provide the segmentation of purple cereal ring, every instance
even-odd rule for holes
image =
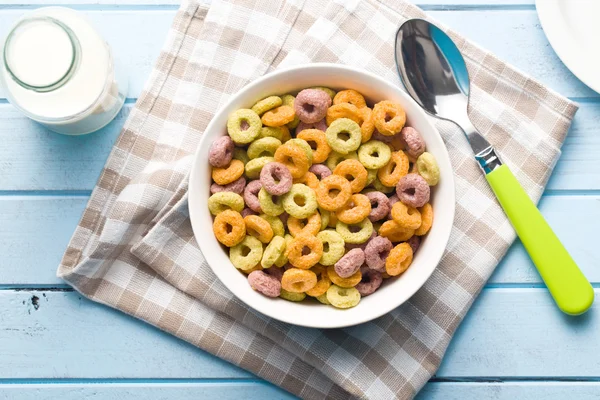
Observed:
[[[275,267],[277,266],[272,266],[272,267],[262,270],[269,275],[275,277],[280,283],[284,272],[283,268]]]
[[[298,133],[304,130],[309,129],[317,129],[322,131],[325,132],[327,128],[327,125],[324,118],[314,123],[306,123],[302,121],[300,122],[296,128],[296,133]]]
[[[210,190],[211,194],[219,192],[233,192],[241,195],[244,191],[246,183],[246,179],[242,176],[233,182],[225,185],[219,185],[215,183],[211,184]]]
[[[430,200],[430,187],[423,177],[415,173],[410,173],[401,178],[396,187],[396,193],[400,201],[405,204],[416,208],[424,206]]]
[[[369,270],[362,274],[362,279],[355,287],[359,292],[362,298],[373,293],[381,286],[383,279],[381,273],[374,270]]]
[[[388,219],[392,219],[391,212],[391,210],[394,204],[399,201],[398,195],[394,194],[388,198],[389,202],[390,211],[388,215]]]
[[[321,180],[331,175],[332,175],[332,171],[326,166],[323,164],[313,164],[309,169],[310,172],[314,173],[316,177],[320,180]]]
[[[233,140],[228,136],[223,136],[213,141],[209,151],[209,163],[214,167],[222,168],[227,166],[230,162],[233,156],[234,144]]]
[[[263,167],[260,173],[260,182],[267,192],[273,195],[280,196],[290,191],[293,181],[291,173],[287,167],[284,164],[276,162],[270,162]]]
[[[281,284],[279,280],[274,276],[268,274],[263,271],[258,270],[250,273],[247,278],[250,285],[253,289],[263,294],[268,297],[279,297],[281,290]]]
[[[370,221],[375,222],[380,220],[384,218],[389,214],[391,209],[390,202],[388,198],[384,193],[375,191],[373,192],[369,192],[365,195],[369,198],[371,205],[371,211],[368,217]]]
[[[388,239],[384,237],[378,236],[369,241],[364,252],[365,254],[365,261],[369,268],[375,271],[380,272],[385,272],[385,263],[390,251],[392,250],[393,246],[392,242]]]
[[[245,202],[248,207],[254,211],[258,213],[262,212],[258,198],[258,193],[262,187],[260,180],[253,180],[246,185],[243,196]]]
[[[375,129],[372,135],[372,139],[383,142],[383,143],[390,144],[392,143],[394,136],[386,136],[382,134]]]
[[[251,209],[247,207],[243,209],[240,214],[245,218],[246,216],[251,215],[258,215],[258,213]]]
[[[417,130],[411,127],[404,127],[400,133],[401,137],[406,145],[406,151],[408,155],[416,159],[418,157],[425,151],[426,145],[422,137]]]
[[[330,96],[324,91],[316,89],[304,89],[298,93],[294,102],[294,107],[296,114],[301,121],[308,124],[312,123],[316,123],[326,117],[327,110],[331,105],[332,101]]]
[[[420,246],[421,242],[421,237],[415,235],[411,237],[407,242],[410,246],[413,252],[413,254],[416,253],[416,252]]]
[[[334,266],[335,271],[339,276],[343,278],[347,278],[353,275],[361,266],[365,260],[365,255],[362,249],[355,248],[351,250],[344,255]]]

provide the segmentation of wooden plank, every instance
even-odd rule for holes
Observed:
[[[600,383],[596,382],[497,382],[483,383],[479,382],[447,383],[432,382],[426,385],[416,398],[416,400],[479,400],[483,399],[506,400],[537,400],[541,399],[552,400],[561,400],[569,398],[580,400],[598,400],[600,391]]]

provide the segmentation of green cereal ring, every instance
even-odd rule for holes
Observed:
[[[335,231],[331,230],[325,230],[318,233],[316,237],[323,243],[323,253],[319,263],[325,266],[333,265],[344,255],[345,251],[345,244],[344,240],[340,234]]]
[[[351,152],[345,155],[334,151],[332,151],[328,157],[326,161],[326,165],[332,172],[338,164],[347,159],[353,159],[358,160],[358,156],[356,152]]]
[[[373,226],[371,221],[367,217],[364,220],[356,224],[346,224],[338,221],[336,225],[336,232],[340,234],[343,239],[346,243],[357,244],[361,244],[367,241],[371,237],[373,230]],[[356,227],[361,229],[353,233],[350,227]]]
[[[365,168],[370,169],[378,169],[383,167],[391,160],[391,151],[388,145],[380,141],[372,140],[362,145],[361,145],[358,151],[358,158]]]
[[[282,298],[289,301],[298,302],[302,301],[306,298],[306,294],[302,292],[300,293],[296,293],[287,291],[283,289],[281,289],[280,296]]]
[[[284,251],[286,247],[286,243],[284,238],[280,236],[274,236],[271,241],[264,250],[261,262],[261,266],[266,269],[271,267],[279,258]]]
[[[283,144],[281,141],[275,138],[271,137],[264,137],[266,138],[261,138],[254,141],[249,145],[247,152],[248,157],[251,159],[259,158],[264,156],[273,157],[276,149]]]
[[[231,192],[218,192],[211,195],[208,200],[208,204],[209,210],[212,215],[216,215],[226,210],[231,209],[240,213],[244,207],[244,201],[242,197],[238,194]]]
[[[288,259],[285,250],[275,262],[275,266],[282,268],[284,265],[288,263]],[[285,234],[284,238],[285,240],[285,246],[287,250],[287,248],[289,244],[293,239],[293,237],[289,234]]]
[[[416,164],[417,168],[417,172],[423,177],[429,186],[435,186],[439,181],[440,176],[440,172],[439,167],[433,155],[427,152],[423,152],[417,159]]]
[[[242,270],[248,270],[254,268],[261,260],[263,253],[262,243],[255,237],[248,235],[238,245],[231,247],[229,256],[230,260],[235,267]]]
[[[317,300],[323,304],[327,305],[331,305],[331,304],[327,298],[327,292],[326,292],[322,294],[322,295],[314,297]]]
[[[270,96],[263,99],[254,104],[251,108],[256,114],[261,115],[267,111],[282,105],[282,99],[277,96]]]
[[[327,299],[334,307],[343,309],[350,308],[355,306],[359,303],[361,299],[361,295],[357,289],[353,287],[349,288],[343,288],[332,284],[326,293]]]
[[[331,123],[331,124],[326,131],[326,138],[328,143],[333,150],[341,154],[347,154],[358,149],[362,140],[362,135],[360,127],[357,123],[347,118],[339,118]]]
[[[328,225],[330,220],[330,212],[319,207],[319,211],[321,218],[321,231],[325,229]]]
[[[388,187],[382,184],[378,177],[372,182],[372,185],[375,189],[376,190],[386,194],[388,194],[394,191],[396,189],[393,187]]]
[[[252,142],[259,135],[262,125],[260,117],[253,111],[249,109],[239,109],[230,115],[227,122],[227,131],[232,140],[237,144],[246,144]]]
[[[248,163],[249,159],[249,158],[245,149],[237,147],[235,147],[233,151],[233,157],[231,158],[236,159],[241,161],[245,164],[244,165]]]
[[[287,141],[286,143],[292,144],[296,145],[302,149],[307,156],[309,162],[309,166],[312,165],[313,161],[313,151],[308,142],[302,139],[296,138]]]
[[[264,156],[266,157],[261,157],[250,160],[246,163],[245,168],[245,173],[248,178],[253,179],[259,179],[260,172],[264,166],[270,162],[275,161],[274,157]]]
[[[281,127],[273,127],[263,126],[260,131],[259,138],[263,138],[270,137],[275,138],[281,141],[283,141],[284,137],[284,129]]]
[[[374,182],[377,177],[377,174],[378,170],[376,169],[367,169],[367,173],[368,173],[367,177],[366,186],[370,185]]]
[[[274,196],[269,193],[263,188],[261,188],[258,194],[259,203],[262,210],[265,214],[272,216],[278,216],[284,212],[284,209],[282,197],[279,196]],[[274,202],[274,197],[276,198]]]
[[[281,96],[282,101],[284,105],[291,106],[293,109],[294,107],[295,96],[288,94],[284,94],[286,95]],[[298,116],[296,114],[293,121],[288,123],[287,127],[291,129],[295,129],[298,125],[300,121]]]
[[[283,237],[285,236],[285,229],[283,223],[279,217],[277,216],[271,216],[263,213],[263,214],[258,215],[264,219],[270,224],[274,234],[274,236],[278,236]]]
[[[327,93],[331,98],[333,100],[336,94],[337,93],[333,90],[327,87],[317,86],[318,87],[313,87],[310,89],[314,89],[321,90]]]
[[[303,184],[293,184],[291,190],[283,196],[283,207],[286,212],[292,216],[298,218],[307,218],[316,212],[318,204],[314,190]]]

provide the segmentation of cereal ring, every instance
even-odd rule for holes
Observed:
[[[327,128],[327,125],[325,119],[322,119],[314,123],[307,123],[300,121],[296,128],[296,132],[300,132],[304,130],[311,129],[316,129],[325,132]]]
[[[327,299],[331,305],[337,308],[344,309],[351,308],[355,306],[360,302],[361,296],[359,292],[356,288],[352,287],[348,288],[343,288],[336,285],[331,285],[327,292]]]
[[[249,109],[239,109],[230,115],[227,122],[227,131],[234,143],[243,145],[251,142],[256,139],[260,132],[262,125],[260,117],[253,111]]]
[[[364,242],[359,244],[347,243],[345,245],[346,251],[349,251],[353,249],[358,248],[364,251],[365,250],[367,245],[373,238],[377,236],[377,233],[375,229],[373,229],[371,236],[365,241]]]
[[[289,94],[284,94],[286,95],[281,96],[283,104],[284,105],[294,108],[295,98],[294,96]],[[286,125],[289,129],[293,129],[297,127],[300,122],[299,116],[295,115],[293,120]]]
[[[413,207],[408,206],[401,202],[397,202],[392,208],[391,212],[392,218],[401,228],[416,230],[421,226],[421,216],[420,211]]]
[[[240,243],[246,235],[246,229],[244,221],[240,213],[232,210],[225,210],[216,216],[213,223],[213,231],[218,241],[229,248]]]
[[[361,142],[364,143],[368,142],[371,139],[375,129],[372,110],[367,107],[359,109],[359,113],[361,120],[360,124],[362,137]]]
[[[280,140],[282,143],[289,139],[290,135],[287,126],[273,127],[263,126],[260,131],[259,138],[263,138],[270,137]]]
[[[263,243],[269,243],[273,237],[273,231],[269,223],[261,217],[253,215],[249,215],[244,218],[244,221],[246,226],[246,230],[248,234],[255,237]]]
[[[317,276],[313,271],[302,269],[292,268],[285,271],[282,278],[281,284],[282,288],[290,292],[297,293],[302,293],[314,288],[317,283]]]
[[[234,144],[233,140],[228,136],[222,136],[214,141],[211,145],[209,152],[209,162],[211,166],[216,167],[222,168],[227,166],[230,162],[233,156]]]
[[[253,179],[258,179],[261,171],[264,166],[269,163],[276,160],[272,157],[264,156],[266,157],[261,157],[249,160],[245,166],[245,173],[248,178]]]
[[[309,171],[316,175],[316,177],[320,180],[322,180],[332,174],[331,170],[326,166],[322,164],[313,164],[309,169]]]
[[[413,255],[412,249],[408,243],[400,243],[390,251],[390,253],[386,261],[386,272],[391,276],[395,276],[399,275],[407,270],[410,265],[412,261]]]
[[[292,186],[292,176],[288,168],[283,164],[276,162],[272,162],[265,165],[262,169],[260,175],[260,181],[264,189],[271,194],[280,196],[288,192]]]
[[[281,141],[275,138],[271,137],[264,137],[266,138],[261,138],[254,141],[248,146],[247,154],[250,159],[253,159],[265,156],[272,157],[278,147],[282,145]]]
[[[327,299],[327,292],[325,292],[325,293],[319,296],[317,296],[313,297],[321,303],[327,305],[331,305],[331,304]]]
[[[335,270],[335,267],[332,265],[327,267],[327,272],[329,277],[333,284],[342,287],[347,288],[354,287],[361,280],[362,276],[360,269],[357,270],[354,274],[347,278],[343,278],[339,276]]]
[[[232,159],[236,159],[242,161],[245,165],[249,160],[246,150],[242,149],[243,148],[236,147],[233,151],[233,155]]]
[[[316,212],[307,218],[298,218],[291,216],[288,219],[287,223],[288,229],[290,233],[294,237],[301,234],[317,235],[321,229],[321,218],[320,213]]]
[[[300,302],[304,300],[306,298],[306,294],[304,293],[296,293],[287,291],[283,289],[281,289],[280,297],[283,299],[290,301],[296,302]]]
[[[372,169],[377,169],[382,168],[391,160],[391,151],[388,145],[380,141],[372,140],[362,145],[361,145],[358,151],[358,159],[365,168]]]
[[[421,222],[420,226],[416,229],[414,234],[418,236],[422,236],[428,233],[433,223],[433,209],[430,203],[426,203],[426,204],[418,209],[421,215]]]
[[[315,191],[317,198],[320,207],[328,211],[335,211],[340,209],[346,205],[351,198],[352,192],[350,182],[342,176],[336,175],[332,175],[322,180]]]
[[[323,243],[323,252],[319,263],[326,266],[333,265],[343,256],[345,252],[344,241],[340,234],[335,231],[331,230],[325,230],[320,232],[315,236]]]
[[[306,294],[310,296],[317,297],[326,293],[327,289],[331,286],[331,281],[328,276],[326,268],[321,265],[317,264],[310,271],[314,272],[318,279],[316,284],[313,288],[306,291]]]
[[[290,243],[293,238],[291,235],[287,234],[286,233],[284,237],[285,241],[285,250],[274,264],[278,267],[281,268],[288,263],[287,251],[289,247]]]
[[[327,93],[322,90],[314,89],[305,89],[300,91],[296,97],[294,104],[294,109],[300,120],[306,123],[315,123],[324,118],[327,112],[328,108],[331,104],[332,100]]]
[[[325,229],[328,225],[329,224],[330,212],[325,210],[319,209],[319,213],[321,217],[321,231]]]
[[[407,155],[402,151],[401,150],[391,153],[391,158],[387,165],[382,168],[378,170],[378,177],[382,184],[389,187],[394,187],[403,176],[407,175],[409,167],[409,161]]]
[[[345,155],[353,151],[357,150],[361,143],[361,133],[359,125],[355,122],[346,118],[340,118],[330,124],[326,131],[326,136],[327,142],[332,149],[337,152]]]
[[[334,105],[342,103],[347,103],[351,104],[360,109],[361,108],[366,107],[366,102],[362,94],[357,91],[352,89],[344,90],[338,92],[333,99],[333,103]]]
[[[315,174],[309,171],[303,177],[293,180],[293,183],[303,183],[307,186],[314,190],[315,190],[319,183],[319,181]]]
[[[420,246],[422,240],[420,236],[414,235],[416,236],[412,236],[406,243],[408,243],[410,246],[413,252],[414,255]]]
[[[346,243],[357,244],[363,243],[368,240],[371,236],[373,232],[373,227],[371,221],[367,218],[359,223],[355,224],[346,224],[340,221],[337,222],[336,226],[336,230],[342,237]],[[359,228],[359,230],[355,230],[355,228]]]
[[[369,199],[366,195],[360,194],[353,194],[351,199],[346,206],[345,206],[336,213],[338,220],[346,224],[354,224],[358,223],[364,219],[368,217],[371,211],[371,204]]]
[[[220,185],[225,185],[233,182],[242,176],[244,172],[244,164],[240,160],[236,160],[232,159],[230,163],[227,167],[223,168],[218,168],[214,167],[212,170],[212,177],[215,182]]]
[[[358,160],[346,160],[339,163],[333,171],[333,174],[342,176],[348,180],[351,185],[351,189],[353,193],[358,193],[365,187],[367,180],[368,173],[361,163]]]
[[[248,235],[237,245],[230,248],[229,258],[232,263],[237,269],[248,270],[255,267],[261,261],[263,250],[262,243],[255,237]]]
[[[239,270],[246,275],[248,275],[253,272],[256,271],[262,271],[263,269],[261,265],[259,264],[257,264],[257,265],[249,269],[243,270]]]
[[[326,161],[326,166],[332,171],[336,168],[338,164],[345,160],[350,159],[358,160],[358,157],[356,152],[351,152],[345,155],[334,151],[332,151]]]
[[[334,266],[336,272],[340,277],[344,278],[348,278],[353,275],[356,271],[360,269],[361,265],[365,262],[365,255],[362,249],[358,248],[355,248],[346,253]]]
[[[382,184],[378,177],[373,181],[371,185],[375,190],[381,192],[385,194],[388,194],[394,192],[395,188],[396,187],[389,187]]]
[[[330,213],[328,210],[329,216],[329,221],[327,226],[333,228],[335,228],[337,224],[338,220],[336,215],[335,212],[331,211]]]
[[[243,199],[248,207],[252,210],[258,213],[262,212],[260,205],[259,200],[257,196],[262,187],[262,183],[258,180],[254,180],[249,182],[244,190]]]
[[[401,202],[407,205],[417,208],[424,206],[430,200],[430,190],[429,186],[423,177],[418,174],[411,173],[402,177],[399,181],[396,187],[396,193]]]
[[[422,137],[417,130],[411,127],[405,127],[401,130],[400,135],[402,139],[406,145],[406,153],[414,159],[418,158],[425,150],[426,146],[425,142]]]
[[[281,215],[284,211],[283,200],[281,196],[272,195],[266,191],[263,186],[258,193],[258,198],[261,210],[267,215],[276,216]]]
[[[241,214],[242,217],[245,217],[249,215],[257,215],[257,213],[253,210],[247,207],[243,209],[240,214]]]
[[[311,87],[310,89],[320,90],[325,92],[331,99],[332,101],[336,94],[336,92],[335,91],[327,87],[317,86],[315,87]]]
[[[406,113],[400,104],[388,100],[384,100],[376,104],[373,108],[373,117],[375,126],[380,133],[386,136],[391,136],[400,132],[404,126],[406,121]]]
[[[262,218],[267,221],[270,225],[273,231],[274,236],[278,236],[283,237],[285,236],[285,230],[284,225],[280,218],[277,216],[271,216],[263,213],[263,214],[258,215]]]
[[[309,166],[310,165],[312,165],[313,161],[313,150],[307,141],[299,138],[293,138],[295,139],[291,139],[285,144],[288,145],[295,145],[300,147],[305,153],[308,159]]]
[[[380,272],[385,272],[385,261],[393,247],[392,242],[388,239],[381,236],[377,236],[369,241],[364,251],[365,255],[365,259],[366,263],[370,269]]]
[[[391,213],[391,209],[395,203],[399,201],[398,195],[394,194],[388,198],[390,207],[390,210],[388,216],[389,219],[392,219]]]
[[[316,210],[318,205],[315,191],[303,184],[293,184],[291,190],[283,196],[283,207],[287,213],[296,218],[306,218],[313,214]]]
[[[326,122],[329,126],[335,121],[342,118],[350,119],[359,125],[363,122],[362,119],[362,114],[357,107],[351,104],[347,103],[342,103],[335,105],[331,106],[327,111],[326,118]]]
[[[305,140],[311,147],[313,158],[312,163],[321,163],[325,161],[331,152],[331,148],[328,143],[324,132],[320,130],[316,129],[308,129],[301,131],[297,134],[297,138]],[[311,141],[313,145],[311,145]]]
[[[434,156],[427,152],[424,152],[417,158],[416,165],[418,173],[425,179],[429,186],[435,186],[439,181],[440,175],[440,171]]]
[[[266,273],[263,271],[257,270],[250,273],[247,278],[250,285],[253,289],[263,294],[268,297],[278,297],[281,292],[281,283],[277,278]]]
[[[271,276],[276,278],[278,282],[281,282],[282,277],[284,272],[283,268],[279,268],[279,267],[274,266],[269,268],[262,270],[266,273]]]
[[[414,230],[400,227],[396,222],[392,220],[388,220],[382,224],[379,230],[379,235],[388,238],[392,242],[403,242],[409,239],[414,235]]]
[[[222,192],[231,192],[239,194],[242,194],[245,188],[246,183],[246,179],[242,176],[236,180],[226,185],[219,185],[215,183],[211,184],[210,190],[211,194]]]
[[[266,269],[272,267],[274,264],[284,252],[286,243],[284,238],[280,236],[274,236],[263,252],[263,255],[261,261],[261,266]]]
[[[369,215],[369,219],[373,222],[381,220],[389,214],[391,209],[389,200],[387,196],[381,192],[374,191],[366,194],[366,195],[370,202],[371,206],[371,210]]]
[[[383,279],[380,273],[376,271],[372,270],[367,270],[362,276],[361,282],[358,283],[355,288],[360,293],[361,297],[367,296],[373,293],[381,286]]]
[[[318,263],[323,253],[323,243],[313,235],[301,234],[292,239],[288,244],[286,248],[286,253],[289,261],[294,267],[302,269],[309,269],[313,266]],[[306,247],[309,250],[307,254],[303,254]]]
[[[376,169],[367,169],[367,177],[366,186],[368,186],[372,184],[376,179],[378,170]]]
[[[405,148],[405,144],[402,139],[401,135],[397,134],[392,136],[386,136],[382,134],[375,130],[372,135],[372,139],[380,141],[388,145],[393,151],[404,150]]]
[[[301,178],[307,171],[310,166],[308,157],[301,147],[294,145],[289,145],[286,143],[277,149],[275,153],[275,161],[284,164],[289,170],[293,178]]]
[[[282,105],[266,112],[262,115],[261,120],[264,125],[273,127],[277,127],[282,126],[288,123],[293,121],[295,116],[294,108],[286,105]]]
[[[259,115],[259,116],[272,109],[278,107],[282,105],[282,98],[275,96],[270,96],[263,99],[254,104],[251,108],[252,111]]]
[[[242,197],[238,194],[231,192],[219,192],[210,196],[208,200],[208,204],[209,210],[212,215],[217,215],[222,212],[226,210],[231,209],[238,212],[242,211],[244,207],[244,201]]]

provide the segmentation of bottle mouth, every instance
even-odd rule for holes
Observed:
[[[52,91],[62,86],[69,80],[76,70],[80,59],[80,44],[74,32],[65,24],[55,18],[43,16],[27,18],[22,20],[15,25],[7,37],[3,52],[4,66],[10,77],[18,84],[24,88],[38,92],[47,92]]]

